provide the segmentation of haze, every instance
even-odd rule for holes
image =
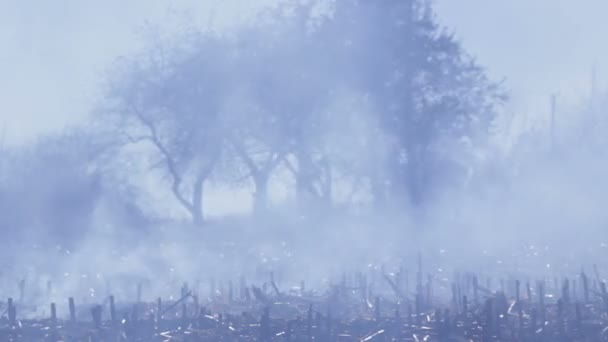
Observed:
[[[216,26],[229,25],[250,14],[254,8],[265,6],[275,0],[242,1],[238,0],[206,1],[173,0],[84,2],[71,0],[50,3],[30,0],[22,1],[1,0],[0,5],[0,43],[3,53],[0,69],[0,90],[3,107],[1,119],[6,127],[8,141],[18,143],[28,140],[40,133],[59,128],[82,119],[90,109],[96,93],[98,78],[112,59],[127,52],[137,42],[136,29],[146,20],[157,22],[166,16],[167,10],[185,11],[204,24],[212,17]],[[544,117],[548,115],[550,93],[559,93],[571,101],[589,92],[592,67],[596,65],[600,84],[605,85],[606,68],[604,61],[608,59],[608,48],[602,39],[608,32],[608,24],[602,16],[608,9],[608,4],[601,0],[568,1],[564,0],[517,0],[507,1],[465,0],[461,1],[435,0],[439,21],[454,32],[467,48],[494,77],[505,78],[513,97],[511,110],[521,116],[525,113]]]
[[[2,130],[0,225],[12,243],[0,253],[5,265],[0,286],[14,292],[14,278],[35,274],[31,286],[40,289],[46,278],[58,282],[57,295],[101,287],[104,278],[119,282],[130,276],[158,280],[148,291],[176,295],[180,282],[208,276],[229,279],[246,274],[255,282],[276,269],[291,284],[304,276],[320,287],[345,270],[414,267],[417,252],[422,251],[430,269],[446,274],[452,271],[509,272],[517,274],[571,274],[607,256],[606,214],[608,141],[603,133],[608,127],[607,65],[608,3],[602,0],[437,0],[431,3],[420,0],[375,2],[350,0],[164,1],[0,1],[0,122]]]

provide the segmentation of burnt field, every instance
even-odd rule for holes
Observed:
[[[67,298],[43,305],[28,304],[25,280],[19,281],[19,298],[10,298],[0,304],[0,341],[601,341],[608,340],[608,291],[595,265],[589,274],[582,272],[571,277],[550,277],[517,279],[512,276],[493,277],[472,273],[455,273],[449,278],[440,273],[426,273],[419,262],[418,271],[410,272],[402,268],[390,271],[382,267],[362,272],[345,273],[325,282],[324,288],[309,289],[304,281],[293,283],[282,281],[271,272],[265,278],[250,282],[244,277],[228,280],[210,280],[178,286],[177,295],[149,300],[153,288],[148,282],[133,282],[131,292],[134,297],[118,300],[113,294]],[[49,282],[47,288],[49,301],[58,296],[51,296],[53,284]]]
[[[205,341],[360,341],[608,341],[608,133],[608,46],[601,37],[608,36],[608,1],[360,0],[170,0],[96,1],[0,1],[0,45],[3,49],[0,71],[0,318],[0,341],[170,342]]]

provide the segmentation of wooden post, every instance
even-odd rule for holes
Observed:
[[[188,292],[189,292],[189,288],[188,283],[184,282],[180,290],[180,295],[181,297],[185,297]]]
[[[474,301],[476,305],[479,304],[478,289],[478,280],[477,276],[473,276],[472,283],[473,281],[473,287]]]
[[[453,306],[456,310],[458,313],[458,307],[457,290],[456,283],[453,282],[451,285],[452,300],[452,304]]]
[[[194,311],[195,315],[199,312],[199,300],[197,295],[194,295],[193,298]]]
[[[308,309],[307,316],[307,332],[308,340],[311,341],[313,340],[312,330],[313,308],[312,304],[310,304]]]
[[[285,334],[285,338],[288,342],[292,340],[291,335],[292,337],[293,324],[294,322],[290,320],[288,321],[287,322],[286,330]]]
[[[367,303],[368,287],[366,274],[365,276],[362,272],[359,275],[359,288],[361,296],[362,299],[364,303]],[[367,306],[367,304],[364,305]]]
[[[417,287],[422,287],[422,279],[423,275],[422,260],[421,253],[419,250],[418,255],[418,261],[417,280]]]
[[[608,312],[608,293],[606,287],[606,283],[602,281],[600,284],[601,293],[603,305],[604,312]]]
[[[246,302],[250,302],[251,300],[251,294],[250,289],[249,287],[245,287],[245,300]]]
[[[585,304],[589,303],[589,285],[588,278],[584,272],[581,273],[581,278],[583,287],[584,297],[584,302]]]
[[[95,305],[91,310],[93,321],[95,328],[100,328],[101,326],[101,317],[102,309],[101,305]]]
[[[51,311],[51,323],[52,327],[55,327],[57,322],[56,308],[56,304],[55,303],[51,303],[50,309]]]
[[[339,293],[338,295],[344,298],[345,297],[347,296],[347,278],[346,273],[342,273],[342,278],[339,289]],[[381,266],[384,268],[384,265]],[[384,270],[383,273],[384,275]]]
[[[558,310],[558,329],[560,336],[565,336],[564,314],[564,301],[561,297],[557,302]]]
[[[375,311],[375,317],[376,321],[379,321],[380,319],[380,298],[378,297],[375,298],[375,303],[374,307]]]
[[[562,287],[562,299],[563,299],[565,304],[569,304],[570,302],[570,283],[568,278],[565,278]]]
[[[400,266],[399,269],[398,273],[396,274],[396,278],[395,283],[397,288],[399,292],[407,294],[406,292],[402,292],[404,291],[403,284],[403,266]]]
[[[408,270],[403,271],[405,272],[403,276],[405,285],[405,292],[403,292],[407,295],[409,295],[410,290],[409,285],[409,275]]]
[[[162,298],[158,297],[160,298],[157,298],[157,302],[156,317],[156,318],[159,323],[162,319]]]
[[[76,319],[75,304],[74,299],[73,297],[69,297],[68,303],[69,305],[70,322],[75,323]]]
[[[444,311],[444,316],[443,314],[444,322],[444,330],[446,334],[449,334],[451,329],[450,312],[450,310],[446,308]]]
[[[426,291],[426,295],[425,306],[429,308],[432,307],[432,276],[429,274],[427,277]]]
[[[540,314],[541,324],[544,325],[546,320],[545,301],[545,293],[544,282],[539,280],[538,284],[538,288],[539,304]]]
[[[208,313],[206,306],[205,308],[204,306],[200,308],[198,323],[199,321],[199,327],[204,327],[209,325],[205,318],[209,313],[209,315],[211,314],[210,311]]]
[[[270,341],[271,336],[270,327],[269,308],[265,307],[261,318],[260,325],[260,341],[262,342],[266,342]]]
[[[582,328],[582,318],[581,305],[580,303],[576,303],[575,307],[576,317],[576,326],[578,331],[581,336],[583,336],[584,332]]]
[[[8,313],[8,317],[10,326],[12,327],[16,325],[16,313],[17,315],[15,304],[14,306],[13,298],[8,298],[8,310],[7,308]]]
[[[113,295],[110,295],[109,299],[110,309],[110,317],[112,324],[115,324],[116,322],[116,318],[115,303],[115,299]]]
[[[409,329],[412,329],[413,324],[412,317],[412,307],[410,303],[408,303],[408,322],[407,322]]]
[[[485,306],[486,322],[486,326],[483,330],[488,332],[489,333],[493,332],[494,324],[494,311],[493,298],[488,298],[486,301]]]
[[[531,311],[531,316],[530,314],[531,320],[531,322],[530,327],[532,332],[536,332],[538,312],[536,308],[533,308]]]
[[[421,324],[420,320],[421,316],[422,308],[422,296],[421,294],[417,294],[416,296],[415,307],[415,322],[417,326],[420,326]]]
[[[245,300],[245,293],[247,286],[245,277],[242,275],[241,274],[239,281],[239,287],[240,291],[239,292],[239,296],[241,300]]]
[[[553,279],[553,291],[554,293],[558,293],[559,289],[560,291],[559,285],[559,281],[557,277],[555,276]]]
[[[200,289],[201,283],[200,279],[197,279],[195,282],[195,288],[193,290],[193,294],[196,294],[198,297],[200,294]]]
[[[462,282],[463,281],[459,280],[457,282],[457,292],[458,304],[458,308],[461,308],[463,304],[462,301],[463,297]],[[456,312],[458,312],[457,310]]]
[[[225,289],[224,282],[223,280],[220,280],[219,285],[220,300],[223,302],[226,300],[226,293]]]
[[[332,316],[331,307],[328,305],[327,311],[326,322],[327,339],[330,341],[332,340]]]
[[[417,317],[419,316],[420,312],[420,311],[424,305],[423,300],[423,276],[422,259],[421,254],[422,253],[418,252],[418,269],[417,273],[416,294],[416,313]]]
[[[441,310],[437,308],[436,310],[435,308],[435,328],[437,332],[439,339],[439,340],[443,340],[444,336],[444,333],[442,327]]]
[[[522,341],[524,323],[524,319],[523,312],[521,304],[519,307],[518,314],[518,335],[519,333],[518,339]]]
[[[132,314],[131,320],[135,323],[136,322],[139,320],[139,307],[138,303],[134,303],[133,305]]]
[[[233,284],[232,280],[229,280],[229,282],[228,287],[229,285],[228,292],[228,301],[230,304],[233,303],[233,299],[234,293]]]
[[[185,302],[183,303],[182,304],[182,314],[181,314],[183,322],[186,323],[187,319],[188,319],[188,315],[187,306]]]

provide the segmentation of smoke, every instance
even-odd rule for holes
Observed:
[[[593,98],[593,121],[589,121],[587,100],[572,108],[561,106],[554,142],[548,130],[522,130],[507,120],[494,122],[497,133],[517,137],[510,147],[494,135],[480,144],[473,134],[438,143],[442,162],[423,170],[434,177],[425,202],[373,203],[374,188],[391,189],[397,184],[374,184],[366,176],[390,174],[396,137],[382,133],[386,128],[378,118],[391,108],[368,92],[359,80],[328,86],[342,61],[311,53],[267,66],[271,76],[256,83],[259,70],[230,69],[234,60],[202,50],[186,56],[194,61],[221,61],[222,70],[213,70],[215,83],[202,85],[214,91],[237,78],[247,80],[224,96],[218,104],[209,104],[208,92],[197,98],[195,109],[213,105],[232,124],[253,118],[271,108],[279,112],[296,102],[298,111],[285,126],[305,123],[302,113],[313,113],[321,128],[305,143],[313,163],[333,165],[311,187],[320,193],[331,191],[332,207],[320,199],[313,204],[314,211],[303,211],[298,202],[297,178],[287,164],[295,160],[291,155],[272,172],[269,184],[269,210],[257,216],[251,215],[256,193],[245,164],[231,159],[213,172],[205,186],[204,209],[212,212],[203,228],[190,223],[187,211],[176,202],[162,157],[143,141],[123,149],[111,144],[102,148],[88,145],[91,127],[83,126],[84,136],[56,143],[55,136],[69,135],[67,129],[29,145],[3,150],[2,177],[2,225],[8,242],[2,253],[1,287],[9,297],[21,297],[20,281],[25,284],[24,302],[39,305],[72,297],[83,303],[103,302],[110,293],[125,303],[136,296],[138,284],[143,284],[143,299],[177,298],[184,283],[204,295],[243,277],[250,283],[263,284],[272,272],[284,290],[305,280],[310,288],[324,289],[347,272],[392,272],[401,268],[415,274],[420,255],[426,272],[444,280],[455,273],[472,271],[496,277],[522,276],[535,277],[575,274],[606,257],[608,242],[605,229],[608,217],[604,208],[608,192],[606,146],[602,134],[605,99]],[[229,44],[258,47],[267,59],[274,62],[273,53],[292,54],[298,41],[289,42],[278,52],[269,48],[270,42],[251,33],[242,41],[235,40],[236,30],[213,36]],[[273,117],[266,122],[246,121],[266,128],[248,137],[269,144],[292,146],[298,135],[276,136]],[[171,90],[195,90],[186,78],[168,78],[175,87],[161,88],[153,99],[171,105]],[[283,81],[294,66],[309,66],[308,61],[323,62],[324,69],[308,73],[296,82]],[[161,37],[170,40],[184,32],[179,24],[175,32]],[[398,163],[406,163],[410,155],[404,154]],[[221,153],[235,154],[233,146]],[[94,117],[96,125],[107,117]],[[239,132],[250,133],[244,124]],[[599,264],[600,275],[608,271]],[[268,99],[260,105],[255,98]],[[285,32],[273,32],[272,39]],[[186,44],[193,37],[185,33]],[[176,59],[171,67],[181,67]],[[115,134],[110,128],[102,134]]]

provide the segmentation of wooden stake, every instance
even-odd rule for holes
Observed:
[[[68,301],[69,307],[70,321],[73,323],[77,322],[76,321],[75,303],[73,297],[70,297]]]
[[[110,309],[110,318],[112,323],[115,324],[116,322],[116,318],[115,303],[115,299],[113,295],[110,295],[109,299]]]

